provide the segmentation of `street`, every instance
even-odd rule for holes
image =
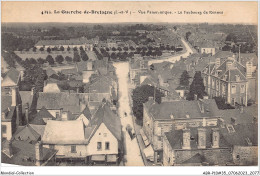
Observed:
[[[129,63],[127,62],[115,62],[114,65],[116,69],[116,73],[118,78],[119,90],[119,115],[121,119],[122,129],[122,130],[125,134],[125,145],[124,147],[126,152],[124,153],[125,163],[126,166],[144,166],[144,164],[140,151],[140,147],[142,151],[144,148],[144,146],[139,146],[138,142],[142,142],[141,140],[137,141],[137,137],[131,140],[130,136],[126,130],[126,126],[129,125],[133,128],[132,132],[140,135],[139,130],[139,128],[134,128],[132,113],[129,112],[131,112],[131,108],[129,100],[129,82],[128,78],[129,70]],[[149,61],[149,65],[153,63],[158,63],[166,61],[173,62],[173,64],[176,60],[180,60],[181,57],[186,57],[190,55],[193,51],[188,44],[183,38],[182,41],[186,50],[186,52],[182,54],[165,59],[157,60],[153,60]],[[126,112],[127,116],[124,116]],[[138,132],[133,131],[136,129],[137,131]]]
[[[144,164],[140,153],[140,149],[136,138],[131,139],[127,131],[126,130],[127,125],[131,126],[133,130],[132,131],[134,134],[133,118],[130,112],[131,112],[131,108],[129,102],[128,92],[129,90],[128,84],[129,63],[127,62],[123,62],[125,63],[119,62],[121,63],[113,63],[116,68],[116,73],[118,78],[119,90],[119,115],[121,119],[122,129],[122,130],[125,134],[125,149],[126,153],[124,153],[125,163],[126,166],[144,166]],[[125,113],[127,114],[125,117]]]
[[[186,52],[182,54],[168,58],[165,59],[153,60],[148,61],[149,65],[153,64],[154,63],[160,63],[165,61],[174,63],[175,62],[179,60],[180,60],[181,56],[182,57],[184,58],[189,56],[191,52],[192,55],[193,51],[187,42],[182,38],[182,42],[183,42],[185,49],[186,47]]]

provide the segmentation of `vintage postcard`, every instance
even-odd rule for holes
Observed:
[[[80,2],[64,1],[1,1],[1,166],[1,174],[6,175],[70,174],[77,175],[114,173],[117,169],[120,174],[144,174],[148,175],[159,174],[235,175],[259,175],[258,160],[258,2],[232,1],[193,1],[189,2],[173,1],[133,1],[84,1]],[[108,167],[110,166],[139,166],[140,172],[135,172],[129,167]],[[96,166],[103,166],[101,170]]]

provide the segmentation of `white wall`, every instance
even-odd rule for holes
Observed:
[[[90,141],[90,142],[88,145],[88,153],[89,155],[104,154],[118,154],[118,142],[116,138],[114,136],[104,124],[105,123],[102,123]],[[102,150],[97,150],[97,142],[101,142],[102,144]],[[109,150],[105,150],[105,142],[109,142],[110,144],[110,148]],[[106,133],[106,137],[105,138],[104,133]]]
[[[76,145],[76,153],[72,153],[71,150],[71,145],[55,145],[54,149],[58,151],[56,155],[63,155],[67,157],[86,157],[87,155],[87,145]],[[47,144],[43,145],[43,147],[49,148],[49,145],[45,145]]]

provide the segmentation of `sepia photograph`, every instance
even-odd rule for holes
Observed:
[[[174,175],[175,168],[188,175],[193,173],[187,168],[202,168],[195,174],[206,175],[258,175],[258,37],[258,1],[217,1],[190,2],[172,1],[159,2],[139,1],[132,2],[124,1],[86,1],[78,2],[64,1],[1,1],[1,8],[1,175],[16,175],[59,174],[66,175],[66,169],[73,170],[74,174],[86,174],[76,169],[91,169],[101,172],[99,168],[123,168],[121,166],[139,166],[154,169],[172,169],[166,173]],[[65,169],[61,173],[54,173],[55,168]],[[211,166],[220,166],[215,168],[216,173],[212,172]],[[250,166],[252,170],[237,166]],[[12,172],[13,165],[17,171]],[[228,172],[224,168],[232,168]]]

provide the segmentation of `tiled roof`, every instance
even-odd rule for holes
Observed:
[[[231,57],[235,54],[229,51],[220,51],[218,52],[214,55],[216,58],[224,58]]]
[[[56,45],[82,45],[86,43],[88,43],[88,42],[87,38],[83,37],[81,38],[72,39],[66,40],[40,40],[39,42],[34,45],[37,46],[41,46]]]
[[[16,140],[29,141],[27,142],[33,141],[37,141],[41,139],[41,135],[34,130],[30,125],[28,125],[21,127],[21,126],[18,128],[16,132],[13,136],[14,139]]]
[[[30,123],[30,124],[41,125],[46,125],[46,124],[43,119],[43,118],[54,119],[54,118],[44,106],[43,106],[39,112],[38,112],[36,116]]]
[[[215,100],[207,99],[209,100],[204,100],[190,101],[182,100],[178,101],[162,102],[161,104],[155,103],[149,105],[149,103],[148,103],[143,104],[148,108],[149,113],[151,114],[153,118],[158,119],[171,119],[170,115],[173,115],[175,119],[185,118],[189,117],[189,118],[216,117],[220,116],[220,114],[216,104]],[[203,104],[204,108],[204,113],[202,113],[200,109],[202,104]]]
[[[94,115],[93,119],[90,122],[90,126],[94,126],[92,125],[98,126],[93,130],[97,130],[99,126],[103,123],[105,124],[105,125],[110,131],[117,139],[119,141],[121,141],[121,122],[119,117],[110,109],[109,105],[105,102],[103,102],[98,109]],[[91,135],[90,138],[92,137]]]
[[[11,69],[7,71],[5,75],[4,80],[3,79],[2,83],[7,77],[11,79],[16,86],[18,83],[18,81],[20,77],[20,72],[16,70],[16,69],[12,67],[13,68],[9,68]]]
[[[9,107],[11,107],[12,103],[12,96],[10,95],[1,95],[1,110],[3,111],[7,109]]]
[[[224,137],[229,144],[230,145],[247,146],[249,145],[247,141],[248,138],[254,147],[255,146],[258,144],[258,131],[257,124],[252,123],[249,123],[245,124],[241,124],[233,125],[234,131],[232,129],[231,131],[227,128],[229,127],[228,124],[226,128],[222,128],[220,129],[223,134]]]
[[[43,134],[42,140],[43,144],[87,144],[87,141],[85,140],[84,127],[83,122],[78,120],[68,121],[60,121],[48,120],[45,128],[44,135]]]
[[[35,155],[36,157],[35,149],[35,145],[28,143],[28,141],[22,141],[14,140],[12,143],[12,148],[13,156],[10,158],[5,154],[2,152],[1,159],[2,163],[14,164],[16,165],[31,166],[35,166],[35,162],[36,160]],[[43,161],[45,162],[57,152],[58,151],[46,148],[43,147]],[[30,158],[31,161],[27,160],[24,159],[29,158]]]
[[[92,115],[87,105],[84,110],[83,109],[82,114],[89,120],[91,120],[92,116]]]
[[[254,121],[254,117],[250,112],[246,112],[246,111],[245,109],[242,113],[239,109],[228,109],[224,110],[219,110],[221,114],[222,117],[221,118],[226,122],[224,123],[230,124],[231,122],[231,118],[235,118],[236,120],[235,124],[236,123],[238,124],[253,123]],[[243,108],[246,109],[246,107]]]
[[[80,100],[79,95],[75,93],[59,92],[61,93],[46,93],[40,92],[39,95],[37,103],[37,109],[41,109],[43,106],[47,109],[59,109],[63,108],[64,111],[70,111],[73,113],[80,113],[80,103],[79,105]]]

